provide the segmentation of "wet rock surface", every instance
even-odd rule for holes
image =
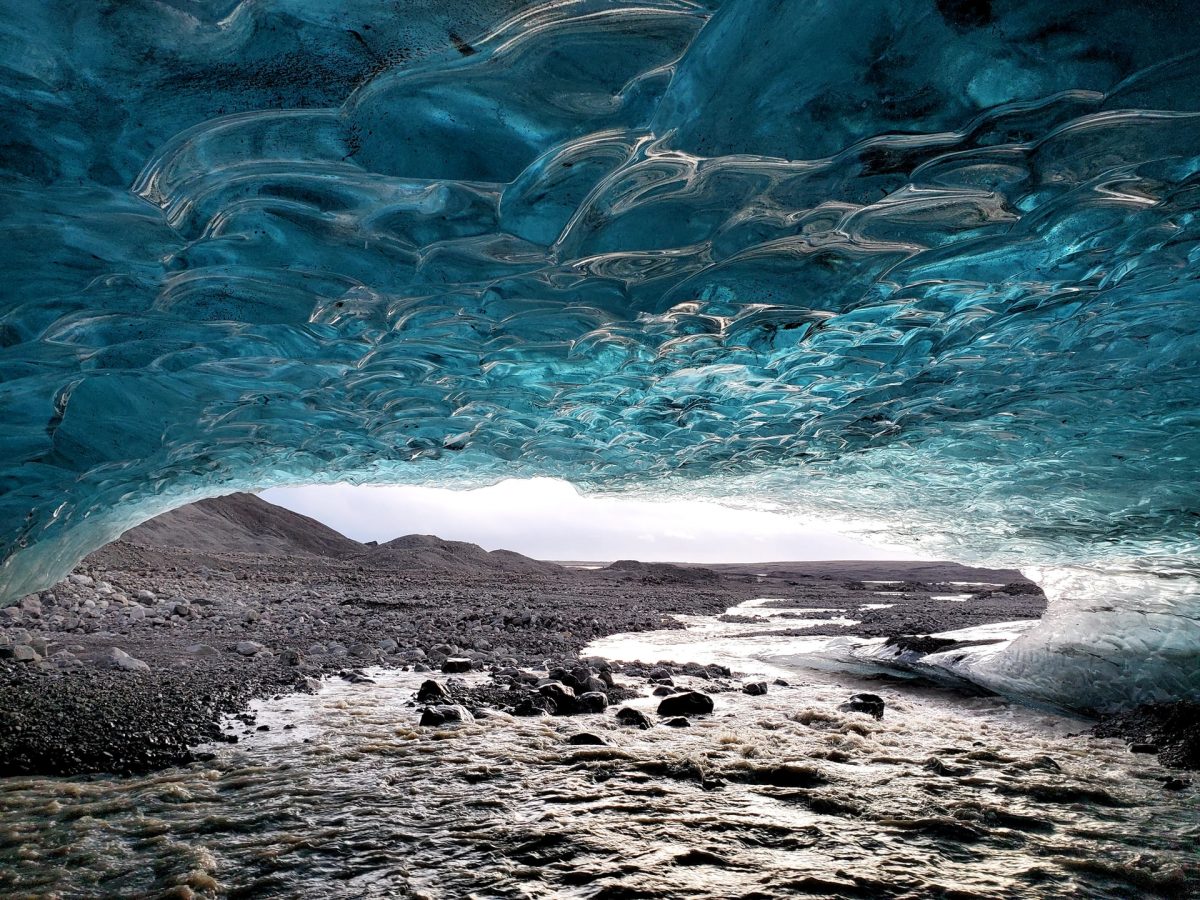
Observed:
[[[1131,752],[1156,754],[1162,764],[1175,767],[1200,770],[1200,702],[1178,702],[1166,704],[1147,704],[1128,711],[1103,717],[1092,731],[1097,737],[1117,737],[1129,742]]]

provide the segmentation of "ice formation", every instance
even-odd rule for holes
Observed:
[[[148,516],[197,497],[274,484],[338,480],[455,482],[524,474],[555,474],[589,487],[750,497],[887,524],[893,540],[921,541],[956,559],[1042,566],[1056,604],[1045,625],[994,666],[994,684],[1095,705],[1200,691],[1197,561],[1200,398],[1200,19],[1184,0],[1116,4],[1082,0],[559,0],[534,4],[510,0],[147,0],[101,3],[3,3],[3,281],[0,307],[0,595],[7,601],[56,579],[83,554]]]

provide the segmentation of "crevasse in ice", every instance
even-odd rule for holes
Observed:
[[[1013,647],[985,676],[996,686],[1086,706],[1197,693],[1200,394],[1200,21],[1188,3],[1006,0],[561,0],[534,4],[510,0],[145,0],[93,3],[3,1],[0,346],[0,593],[7,601],[54,580],[82,555],[146,516],[202,496],[265,485],[337,480],[467,483],[520,474],[560,475],[586,487],[761,500],[865,523],[945,557],[1038,567],[1055,603],[1044,627]]]

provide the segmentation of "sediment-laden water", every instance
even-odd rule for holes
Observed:
[[[611,655],[716,662],[783,681],[759,697],[742,694],[737,678],[727,684],[677,676],[676,683],[714,692],[716,711],[684,728],[618,726],[612,709],[605,715],[531,719],[490,712],[471,725],[420,729],[412,696],[425,674],[373,670],[374,685],[328,679],[316,696],[287,696],[259,704],[257,725],[205,762],[137,778],[23,778],[0,781],[0,893],[5,896],[482,897],[1075,897],[1188,896],[1200,891],[1200,827],[1194,787],[1166,788],[1174,773],[1118,743],[1077,736],[1085,723],[1006,701],[807,668],[803,653],[838,651],[840,639],[779,637],[797,624],[764,600],[731,610],[733,622],[695,616],[686,630],[615,636],[591,647]],[[882,721],[837,709],[850,694],[863,689],[881,694],[888,705]],[[582,730],[601,735],[608,746],[572,746],[566,738]],[[647,689],[632,705],[653,714],[658,701]]]

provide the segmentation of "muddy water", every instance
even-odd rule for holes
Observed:
[[[806,667],[804,653],[823,653],[844,639],[787,639],[776,632],[796,625],[763,612],[764,624],[695,619],[688,630],[609,638],[594,647],[616,656],[713,661],[788,681],[755,698],[734,689],[715,694],[716,712],[686,728],[627,729],[607,716],[520,720],[494,712],[468,726],[420,730],[410,697],[424,675],[375,671],[375,686],[329,680],[318,694],[261,703],[259,720],[272,728],[216,749],[211,761],[146,777],[117,779],[11,779],[0,781],[0,896],[477,897],[1076,897],[1187,896],[1200,892],[1196,788],[1164,790],[1170,772],[1112,742],[1072,736],[1081,723],[999,700],[875,682]],[[889,704],[883,721],[837,710],[848,694],[864,688],[880,693]],[[571,747],[565,738],[584,729],[606,737],[610,747]],[[762,602],[730,611],[753,619]],[[632,703],[652,713],[656,697]]]

